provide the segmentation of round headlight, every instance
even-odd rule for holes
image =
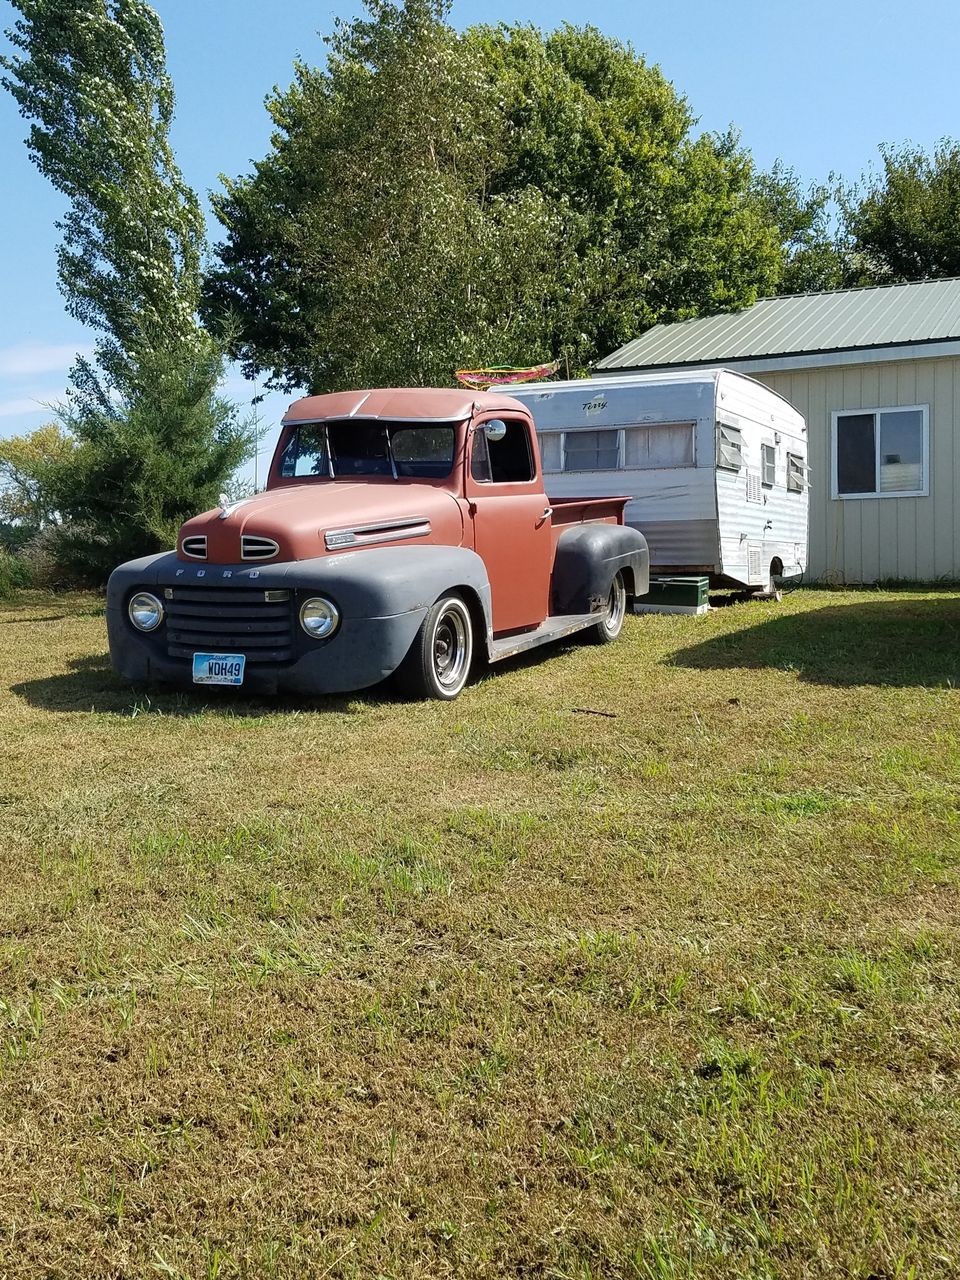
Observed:
[[[305,601],[300,610],[300,622],[303,629],[311,638],[322,639],[331,636],[338,626],[340,619],[339,609],[329,600],[319,596]]]
[[[133,625],[138,629],[144,632],[150,632],[156,629],[162,623],[164,616],[164,608],[160,599],[149,592],[139,592],[130,599],[128,606],[128,614]]]

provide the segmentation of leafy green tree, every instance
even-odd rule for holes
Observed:
[[[209,278],[207,315],[237,314],[243,326],[239,352],[248,371],[270,370],[276,385],[320,387],[448,381],[456,365],[479,358],[477,333],[488,339],[482,354],[506,360],[515,348],[535,344],[542,275],[559,251],[559,226],[536,191],[494,193],[490,181],[499,164],[503,130],[479,66],[464,60],[457,34],[441,19],[445,6],[432,0],[412,0],[404,6],[371,0],[371,18],[336,26],[324,72],[297,63],[292,88],[267,102],[276,129],[273,148],[252,177],[229,182],[213,206],[229,231],[220,269]]]
[[[945,137],[929,156],[919,146],[881,147],[882,171],[869,174],[858,186],[847,191],[844,198],[846,227],[851,241],[852,263],[850,283],[888,283],[960,276],[960,142]]]
[[[758,174],[754,181],[755,192],[764,205],[766,218],[776,226],[783,251],[783,267],[777,290],[782,294],[841,289],[846,282],[848,249],[842,225],[838,225],[840,214],[835,186],[828,184],[816,184],[804,190],[795,171],[778,162],[770,172]]]
[[[191,359],[179,347],[172,355],[156,348],[140,353],[124,399],[103,409],[86,406],[64,409],[64,423],[78,443],[53,474],[49,493],[58,510],[69,512],[69,522],[54,530],[53,546],[58,562],[79,579],[102,581],[120,560],[173,547],[180,524],[189,516],[215,505],[225,481],[237,466],[239,432],[235,407],[216,392],[222,373],[222,359],[214,349],[201,347]]]
[[[206,285],[205,313],[212,318],[232,312],[239,324],[238,353],[248,373],[267,374],[273,385],[321,390],[354,385],[450,381],[457,365],[523,363],[561,356],[573,373],[659,320],[742,306],[779,285],[786,260],[783,240],[748,155],[733,136],[692,138],[694,117],[659,70],[592,28],[564,27],[546,38],[532,26],[474,27],[459,35],[447,22],[444,0],[368,0],[369,16],[336,26],[322,70],[297,64],[293,85],[267,101],[276,128],[270,153],[245,177],[227,181],[213,205],[228,234]]]
[[[58,473],[75,449],[75,442],[58,423],[51,422],[25,435],[0,439],[0,541],[12,549],[22,546],[46,527],[60,523],[54,490]]]
[[[177,169],[169,139],[175,97],[166,69],[162,28],[154,10],[142,0],[10,0],[20,16],[8,35],[16,54],[0,60],[5,73],[1,80],[30,124],[27,146],[37,167],[68,200],[58,258],[59,283],[71,315],[98,332],[94,361],[77,360],[65,424],[78,441],[58,493],[64,547],[76,531],[79,551],[96,535],[105,552],[94,570],[101,574],[111,561],[150,550],[170,537],[169,513],[189,510],[198,493],[214,494],[249,452],[249,432],[216,394],[225,361],[222,343],[200,327],[197,316],[205,232],[198,200]],[[112,522],[103,494],[122,504],[126,515]],[[99,533],[87,525],[94,516],[103,522]]]

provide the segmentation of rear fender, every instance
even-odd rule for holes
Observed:
[[[613,580],[618,572],[623,572],[629,594],[633,596],[645,595],[649,589],[649,552],[645,538],[639,531],[629,526],[600,523],[586,523],[565,528],[558,539],[551,586],[552,612],[557,615],[596,612],[602,609],[607,600]]]

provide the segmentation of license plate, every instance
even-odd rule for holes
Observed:
[[[193,658],[193,682],[199,684],[207,684],[239,686],[243,681],[245,662],[245,655],[237,654],[194,653]]]

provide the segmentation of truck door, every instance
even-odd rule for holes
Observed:
[[[548,616],[550,580],[554,550],[549,506],[535,464],[529,425],[523,419],[497,419],[507,428],[500,439],[488,438],[482,425],[473,428],[465,490],[473,525],[474,548],[485,564],[492,591],[493,630],[498,633],[536,627]]]

